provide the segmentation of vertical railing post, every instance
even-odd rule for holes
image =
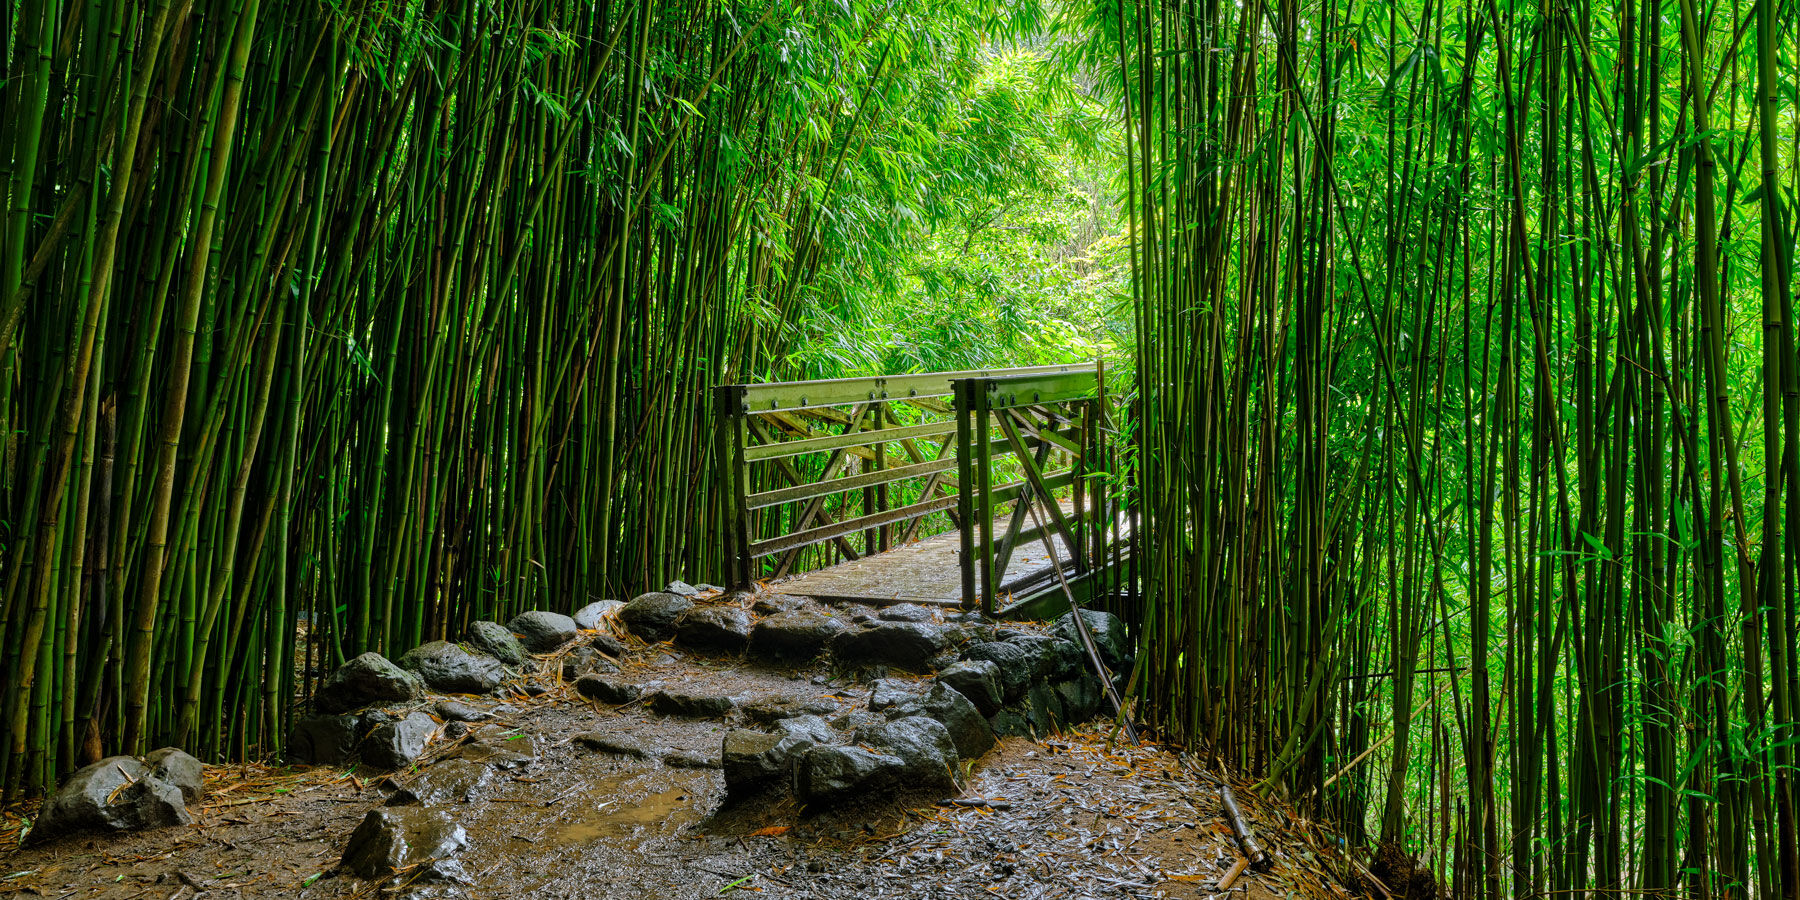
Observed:
[[[980,593],[983,612],[991,618],[995,613],[995,592],[996,576],[994,569],[993,509],[991,475],[991,410],[988,379],[970,380],[968,391],[974,424],[975,455],[973,461],[978,489],[975,513],[980,531],[980,546],[978,550]]]
[[[969,380],[953,381],[953,403],[957,426],[958,516],[960,543],[959,559],[962,583],[962,602],[965,609],[973,607],[977,602],[974,521],[974,485],[972,458],[973,442],[971,407],[968,401]]]

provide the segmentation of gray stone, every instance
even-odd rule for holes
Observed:
[[[584,697],[611,705],[621,705],[635,701],[642,695],[642,688],[637,684],[619,679],[595,675],[584,675],[575,680],[574,685],[577,692]]]
[[[1036,736],[1044,736],[1054,733],[1066,720],[1061,697],[1051,685],[1040,682],[1031,686],[1027,693],[1023,707],[1023,711]]]
[[[879,619],[888,621],[911,622],[931,622],[934,616],[933,611],[921,605],[909,603],[902,603],[884,608],[877,614]]]
[[[925,623],[911,622],[879,622],[868,628],[843,634],[834,639],[831,645],[834,658],[841,666],[856,667],[888,665],[915,670],[924,670],[932,658],[949,645],[941,627]]]
[[[752,631],[751,650],[762,655],[783,658],[808,659],[818,654],[834,637],[843,632],[846,626],[838,620],[819,611],[807,609],[798,609],[767,616],[756,623]]]
[[[917,699],[925,692],[923,686],[911,681],[891,678],[876,679],[872,684],[868,708],[873,711],[883,711]]]
[[[507,624],[508,630],[517,636],[526,650],[533,653],[544,653],[553,651],[578,637],[578,629],[574,620],[568,616],[543,610],[534,610],[519,614]]]
[[[1081,614],[1093,636],[1096,646],[1105,665],[1115,671],[1124,668],[1131,660],[1133,653],[1125,623],[1116,616],[1102,611],[1083,609]],[[1065,640],[1082,645],[1072,612],[1056,620],[1052,626],[1052,634]]]
[[[492,621],[474,621],[465,630],[462,640],[476,650],[493,657],[503,664],[511,666],[523,665],[527,657],[526,649],[506,627]]]
[[[869,746],[884,754],[902,760],[902,769],[899,774],[906,789],[950,790],[955,788],[954,776],[958,759],[957,745],[943,724],[926,716],[910,716],[883,723],[861,727],[854,734],[855,743]]]
[[[674,691],[664,689],[649,696],[648,704],[655,712],[664,715],[692,718],[721,718],[729,714],[735,706],[735,701],[730,696]]]
[[[575,735],[572,742],[590,751],[626,756],[633,758],[645,758],[649,756],[649,751],[641,742],[627,735],[615,734],[597,731],[591,731]]]
[[[436,704],[434,708],[439,718],[449,722],[481,722],[494,718],[492,713],[461,702],[450,700],[444,700]]]
[[[665,589],[666,592],[692,598],[697,596],[701,593],[701,589],[683,581],[677,580],[669,583]]]
[[[1058,680],[1076,675],[1086,670],[1088,666],[1085,653],[1079,645],[1061,638],[1043,635],[1015,635],[1007,638],[1005,642],[1024,649],[1030,658],[1034,680]]]
[[[751,632],[751,621],[747,612],[737,606],[706,606],[692,608],[680,616],[675,625],[677,641],[689,646],[739,651],[748,645]]]
[[[333,765],[345,762],[354,756],[360,738],[361,718],[353,714],[335,715],[315,714],[298,720],[291,729],[287,749],[288,757],[291,761],[324,765]]]
[[[438,692],[477,694],[486,693],[498,687],[507,675],[499,660],[486,654],[473,653],[459,645],[444,641],[433,641],[411,649],[398,660],[399,667],[418,674],[429,688]]]
[[[837,704],[825,699],[807,699],[796,696],[775,696],[746,702],[739,707],[749,721],[756,724],[767,726],[783,719],[804,715],[824,715],[836,712]]]
[[[442,761],[417,775],[388,799],[387,806],[414,804],[430,806],[469,802],[492,776],[493,768],[461,758]]]
[[[723,737],[721,759],[727,793],[740,793],[789,777],[796,759],[818,743],[805,734],[791,733],[771,734],[743,729],[732,729]]]
[[[1004,642],[984,642],[972,645],[964,650],[962,656],[964,660],[978,660],[990,662],[997,667],[1004,700],[1010,702],[1022,696],[1036,674],[1036,660],[1030,651],[1015,644]]]
[[[958,662],[940,671],[936,677],[937,681],[952,688],[965,697],[984,715],[991,715],[1000,709],[1004,702],[1002,683],[999,667],[993,662],[985,659],[972,659]]]
[[[694,605],[692,600],[678,594],[663,592],[650,592],[638,596],[625,605],[618,613],[619,619],[636,635],[650,641],[663,641],[673,636],[677,620]]]
[[[355,874],[370,879],[385,877],[403,869],[451,857],[469,846],[465,830],[441,810],[422,806],[378,807],[369,812],[351,835],[341,858],[341,867]]]
[[[601,600],[589,604],[576,611],[572,617],[578,628],[585,630],[597,630],[606,626],[609,620],[614,619],[625,604],[617,600]]]
[[[143,757],[143,761],[152,776],[176,786],[180,791],[186,804],[197,802],[204,794],[204,766],[199,760],[176,747],[165,747],[153,751]]]
[[[149,767],[135,757],[119,756],[104,759],[76,771],[42,805],[36,823],[26,837],[25,844],[35,844],[71,833],[113,833],[190,824],[193,820],[186,808],[181,788],[154,775]]]
[[[519,734],[468,745],[459,753],[460,758],[486,765],[496,769],[511,770],[523,768],[536,760],[538,755],[535,739],[528,735]]]
[[[362,752],[363,761],[375,767],[396,770],[410,766],[422,755],[437,728],[437,723],[425,712],[414,712],[401,719],[386,722],[375,727],[364,742]]]
[[[780,720],[773,725],[779,733],[807,737],[815,743],[829,743],[837,740],[837,734],[830,724],[816,715],[803,715]]]
[[[670,750],[663,755],[662,762],[670,768],[689,769],[717,769],[722,768],[722,761],[720,757],[696,751],[680,750]]]
[[[613,674],[619,671],[618,666],[603,654],[589,646],[577,646],[562,658],[561,674],[564,681],[573,681],[584,675],[593,674]]]
[[[1103,690],[1097,679],[1091,676],[1057,682],[1053,687],[1062,707],[1065,724],[1076,724],[1088,721],[1100,713],[1104,707]]]
[[[593,634],[589,646],[614,659],[619,659],[629,652],[629,647],[620,640],[612,635],[604,632]]]
[[[424,684],[418,676],[397,666],[378,653],[367,652],[349,661],[328,676],[315,695],[314,702],[318,711],[326,713],[343,713],[373,704],[413,701],[423,696]]]
[[[923,697],[892,710],[888,715],[898,718],[908,716],[924,716],[944,726],[955,746],[956,753],[963,758],[977,758],[993,747],[995,738],[992,728],[971,701],[952,687],[939,683]]]
[[[806,605],[806,601],[798,597],[782,594],[767,594],[756,597],[750,610],[755,614],[761,616],[766,616],[799,610]]]
[[[864,709],[854,709],[829,721],[833,727],[840,730],[852,731],[862,726],[883,721],[884,717]]]
[[[800,757],[794,780],[795,791],[804,803],[819,805],[828,805],[844,799],[855,798],[868,791],[884,789],[897,784],[907,764],[900,757],[855,746],[816,746]]]
[[[1034,733],[1030,723],[1023,713],[1016,708],[1006,707],[989,717],[990,724],[996,734],[1000,736],[1013,736],[1030,737]]]

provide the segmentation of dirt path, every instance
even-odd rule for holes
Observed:
[[[135,835],[75,838],[0,856],[0,894],[64,898],[407,897],[698,898],[742,893],[790,898],[1207,897],[1238,855],[1212,783],[1160,748],[1108,745],[1104,732],[1080,730],[1038,742],[1011,736],[965,769],[960,797],[871,798],[863,807],[803,810],[786,793],[727,800],[717,757],[728,720],[661,717],[635,702],[615,709],[590,703],[559,683],[556,660],[543,660],[541,679],[558,687],[536,698],[460,698],[497,716],[433,750],[432,762],[514,753],[520,765],[495,769],[471,799],[450,809],[470,839],[461,861],[470,885],[377,884],[334,872],[347,838],[366,814],[419,775],[387,776],[333,768],[214,767],[208,771],[208,794],[193,826]],[[731,691],[745,710],[783,700],[852,715],[869,704],[867,686],[836,681],[822,668],[788,669],[695,654],[664,645],[634,645],[618,676],[645,684]],[[1249,810],[1277,860],[1271,871],[1242,878],[1232,891],[1250,897],[1349,897],[1311,864],[1313,834],[1276,809]],[[19,819],[0,821],[0,847],[12,847]],[[628,752],[594,751],[595,742]]]

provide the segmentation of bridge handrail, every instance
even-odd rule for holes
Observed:
[[[755,384],[726,385],[719,388],[727,399],[724,411],[731,415],[743,416],[876,401],[951,396],[954,391],[953,382],[973,378],[989,379],[1036,376],[1097,371],[1093,364],[1083,364],[943,372]]]

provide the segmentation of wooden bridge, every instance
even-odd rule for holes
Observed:
[[[1116,470],[1107,434],[1111,420],[1102,370],[1091,364],[719,387],[715,399],[720,480],[732,505],[727,528],[734,585],[773,581],[785,593],[877,604],[907,602],[983,609],[991,615],[1025,615],[1062,594],[1065,584],[1080,600],[1115,593],[1123,583],[1131,532],[1109,476]]]

